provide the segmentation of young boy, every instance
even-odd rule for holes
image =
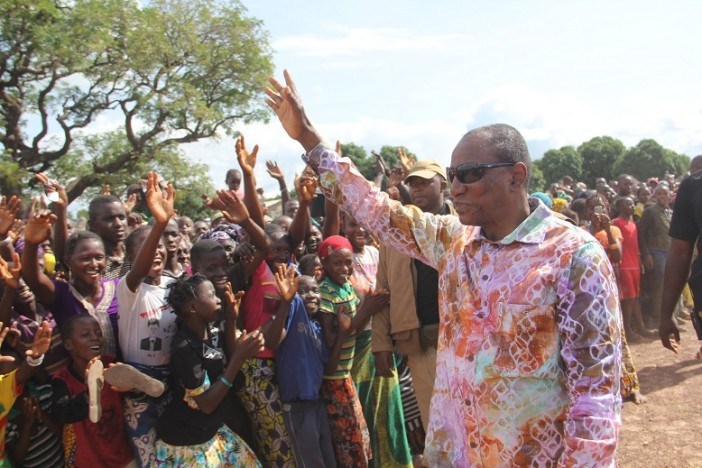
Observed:
[[[289,311],[286,337],[276,350],[276,369],[278,380],[280,398],[283,405],[283,414],[298,466],[336,467],[326,408],[320,397],[320,390],[323,378],[325,364],[328,359],[328,351],[322,337],[321,325],[316,318],[320,304],[319,284],[312,276],[300,276],[298,282],[297,297],[293,300]]]

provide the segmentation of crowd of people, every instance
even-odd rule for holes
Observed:
[[[401,151],[398,168],[381,167],[374,183],[363,179],[340,149],[326,148],[307,118],[288,74],[285,86],[272,79],[268,100],[288,133],[305,147],[308,169],[294,181],[296,198],[291,197],[279,165],[266,161],[267,172],[280,184],[282,213],[269,212],[254,177],[259,147],[249,151],[242,136],[235,145],[239,167],[226,173],[227,188],[203,200],[212,217],[194,220],[175,212],[176,184],[151,173],[128,188],[125,201],[104,192],[90,201],[86,226],[80,231],[68,218],[68,200],[62,184],[38,174],[48,196],[26,208],[17,197],[3,197],[0,204],[1,356],[0,368],[0,466],[177,466],[364,467],[500,465],[560,462],[607,465],[614,461],[622,397],[644,402],[628,344],[650,339],[672,332],[668,321],[688,322],[692,296],[685,294],[672,315],[661,308],[670,223],[679,181],[670,175],[639,182],[627,174],[589,187],[566,176],[543,192],[527,194],[529,157],[520,134],[504,124],[470,131],[458,145],[448,169],[431,160],[414,161]]]

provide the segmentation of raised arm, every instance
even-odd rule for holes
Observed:
[[[234,292],[231,283],[227,281],[226,289],[224,293],[226,304],[224,305],[225,325],[225,345],[228,358],[231,359],[236,347],[237,322],[241,300],[244,295],[243,291]]]
[[[621,424],[619,383],[622,363],[621,350],[622,323],[617,296],[617,285],[611,266],[605,254],[596,242],[592,241],[579,248],[573,255],[567,278],[563,278],[558,284],[558,329],[562,343],[561,354],[566,370],[566,384],[569,400],[564,428],[564,450],[558,466],[610,466],[614,464],[619,428]]]
[[[247,334],[245,330],[240,337],[236,340],[235,346],[235,350],[232,357],[229,361],[220,379],[213,382],[207,390],[193,398],[198,406],[199,410],[207,414],[212,414],[227,395],[234,379],[243,364],[245,360],[258,354],[263,351],[264,342],[263,337],[257,330]]]
[[[259,146],[255,145],[251,154],[246,148],[243,134],[237,139],[236,146],[237,158],[243,173],[244,191],[244,202],[249,212],[251,219],[257,224],[263,228],[264,224],[263,211],[256,190],[256,181],[254,172]]]
[[[9,234],[13,227],[20,207],[20,200],[14,195],[8,200],[4,195],[0,200],[0,242],[4,243],[7,242],[12,242]],[[7,260],[11,260],[11,254],[8,250],[7,256],[3,257]],[[10,249],[11,252],[14,249]]]
[[[43,210],[30,217],[24,232],[25,247],[21,259],[21,264],[22,276],[30,289],[34,292],[37,300],[45,304],[51,304],[54,299],[55,287],[53,283],[44,273],[39,264],[37,252],[39,245],[50,237],[51,228],[57,217],[47,210]]]
[[[275,316],[272,320],[262,326],[261,330],[264,334],[266,345],[269,349],[276,349],[285,337],[286,333],[285,327],[291,303],[295,296],[298,286],[298,281],[295,277],[295,269],[291,266],[280,265],[275,273],[275,278],[281,297],[281,301]]]
[[[212,204],[221,209],[226,219],[230,222],[238,225],[248,233],[251,244],[256,248],[255,253],[251,261],[245,262],[244,269],[247,278],[251,276],[265,259],[268,253],[269,247],[268,239],[260,226],[253,221],[250,216],[246,206],[233,191],[221,190],[217,192],[217,197]]]
[[[58,183],[50,179],[43,173],[37,173],[36,177],[45,187],[47,193],[52,191],[58,193],[58,201],[53,202],[53,211],[57,218],[53,228],[53,249],[57,264],[63,263],[64,257],[64,250],[68,234],[68,228],[67,211],[69,202],[67,194],[64,188]]]
[[[174,214],[175,190],[169,181],[165,193],[158,184],[158,174],[154,172],[149,172],[147,182],[146,203],[153,216],[154,222],[151,230],[142,244],[136,257],[132,269],[126,274],[126,283],[131,292],[135,292],[139,286],[148,275],[152,267],[158,246],[164,231]]]
[[[288,191],[284,175],[281,169],[276,162],[270,160],[266,162],[267,171],[270,176],[278,181],[280,193],[281,193],[281,206],[285,207],[286,203],[290,200],[290,195]]]
[[[437,216],[421,212],[418,208],[410,206],[406,207],[392,200],[364,178],[349,158],[341,158],[333,151],[322,145],[322,139],[307,117],[289,73],[285,71],[286,87],[273,78],[268,79],[273,87],[265,89],[268,96],[267,103],[275,112],[288,135],[298,141],[308,153],[306,157],[308,164],[319,173],[321,187],[326,197],[330,197],[367,229],[383,242],[405,254],[415,257],[435,268],[445,253],[452,239],[462,228],[457,218],[450,216]]]
[[[21,271],[20,266],[20,259],[16,251],[13,255],[13,266],[11,266],[0,256],[0,278],[4,284],[2,298],[0,298],[0,322],[5,323],[10,323],[11,317],[11,311],[13,304],[15,291],[19,288]],[[28,317],[31,319],[35,319],[35,317]]]
[[[309,208],[316,195],[317,181],[314,173],[310,170],[306,169],[300,177],[298,186],[296,188],[300,205],[291,224],[289,232],[291,247],[295,247],[304,242],[307,234],[310,228],[310,213]]]

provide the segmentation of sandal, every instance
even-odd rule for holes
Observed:
[[[103,378],[104,365],[100,359],[95,359],[90,365],[87,374],[86,381],[86,385],[88,389],[89,405],[89,418],[91,422],[98,423],[102,417],[101,398],[101,390],[104,383]]]
[[[104,374],[105,381],[109,384],[115,387],[142,392],[152,397],[158,397],[162,395],[165,389],[164,383],[141,372],[132,366],[124,363],[115,363],[114,365],[105,369]]]

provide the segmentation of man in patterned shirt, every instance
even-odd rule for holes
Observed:
[[[288,134],[304,146],[306,160],[319,174],[322,190],[385,243],[439,270],[440,325],[435,386],[431,403],[425,457],[430,466],[576,465],[614,466],[620,419],[621,325],[616,283],[604,250],[591,235],[555,217],[541,204],[531,212],[526,198],[530,161],[524,138],[513,128],[499,123],[468,132],[456,146],[447,172],[458,217],[425,213],[411,206],[403,207],[366,181],[348,158],[341,158],[326,146],[306,116],[295,87],[286,71],[286,87],[271,77],[268,104],[275,111]]]

